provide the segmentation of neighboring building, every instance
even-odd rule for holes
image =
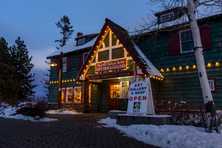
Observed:
[[[120,26],[107,19],[106,20],[104,26],[99,34],[85,35],[80,34],[76,40],[77,44],[71,49],[64,50],[63,65],[63,73],[64,71],[62,100],[64,104],[72,103],[75,107],[79,107],[83,105],[94,111],[106,111],[112,109],[126,109],[127,103],[127,96],[129,84],[135,75],[150,77],[151,79],[153,95],[156,109],[160,110],[166,107],[168,102],[188,102],[192,108],[199,108],[202,104],[202,97],[200,85],[197,73],[197,68],[195,64],[195,59],[193,49],[193,43],[191,31],[186,23],[163,28],[154,31],[142,33],[137,35],[129,36],[128,32]],[[222,104],[222,15],[217,15],[206,18],[200,19],[199,24],[204,49],[204,53],[209,80],[216,106],[221,108]],[[47,58],[51,60],[49,99],[50,103],[57,103],[58,79],[58,75],[59,63],[58,65],[59,52],[57,52]]]

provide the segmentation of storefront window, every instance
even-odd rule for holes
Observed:
[[[62,88],[61,101],[63,103],[65,103],[66,93],[66,89],[64,88]]]
[[[68,103],[71,102],[69,103],[73,102],[74,94],[73,88],[67,88],[66,95],[66,100]]]
[[[111,84],[110,87],[110,97],[113,98],[120,98],[120,84],[118,83],[114,83],[116,84]]]
[[[129,81],[122,81],[121,84],[121,98],[128,98],[128,93],[129,85]]]
[[[122,82],[111,84],[110,87],[110,97],[113,98],[128,98],[128,91],[129,85],[129,81],[120,81]]]
[[[81,87],[75,87],[74,90],[74,103],[76,103],[80,104],[81,102]]]
[[[62,90],[62,94],[61,99],[62,103],[77,103],[77,104],[81,103],[81,87],[77,87],[73,88],[74,87],[70,87],[68,88],[63,88]]]

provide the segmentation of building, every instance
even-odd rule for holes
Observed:
[[[120,109],[125,110],[127,106],[127,94],[130,81],[136,76],[145,77],[149,77],[151,80],[154,102],[157,110],[165,109],[169,102],[180,103],[187,103],[192,108],[199,108],[202,104],[202,97],[200,85],[197,73],[193,48],[193,43],[191,31],[188,24],[186,23],[164,27],[151,31],[140,33],[136,35],[131,35],[122,27],[106,18],[104,25],[99,34],[84,35],[79,33],[76,39],[76,46],[64,51],[63,62],[63,85],[62,102],[65,104],[71,104],[76,108],[80,108],[84,107],[93,111],[100,112],[104,112],[111,109]],[[222,22],[222,14],[219,14],[198,20],[204,49],[204,54],[209,81],[212,91],[216,106],[221,108],[222,104]],[[59,56],[59,52],[55,52],[47,58],[51,60],[49,95],[49,103],[57,103]]]

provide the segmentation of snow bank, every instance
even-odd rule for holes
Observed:
[[[83,114],[74,110],[60,109],[57,110],[49,110],[45,113],[50,114],[63,115],[74,115]]]
[[[16,112],[17,108],[4,103],[0,104],[0,117],[2,118],[9,119],[13,119],[24,120],[34,122],[50,122],[57,121],[57,119],[53,118],[48,118],[46,117],[38,119],[30,116],[26,116],[21,114],[16,114]]]
[[[106,125],[103,126],[105,127],[109,127],[116,128],[127,135],[128,136],[136,139],[145,143],[154,145],[159,146],[165,148],[221,148],[222,146],[222,134],[212,133],[206,133],[203,128],[199,128],[191,126],[187,126],[165,125],[158,126],[154,125],[139,125],[121,126],[116,124],[116,119],[106,118],[99,121],[98,122]]]

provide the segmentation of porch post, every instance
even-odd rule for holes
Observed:
[[[87,80],[83,80],[82,85],[82,92],[83,106],[83,112],[87,113],[88,111],[89,113],[89,81]]]

